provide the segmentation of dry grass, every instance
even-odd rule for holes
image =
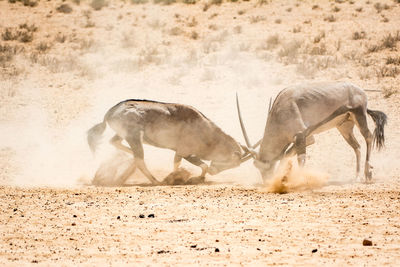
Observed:
[[[72,8],[69,4],[62,4],[60,5],[55,9],[58,11],[58,12],[67,14],[72,13],[73,9]]]
[[[386,64],[400,65],[400,56],[395,57],[391,57],[391,56],[386,59]]]
[[[324,21],[333,22],[337,21],[336,20],[336,17],[333,15],[328,15],[330,16],[326,16],[324,19]]]
[[[376,75],[378,79],[382,78],[391,77],[395,78],[400,72],[400,68],[399,68],[396,66],[390,66],[392,65],[386,66],[386,65],[377,69],[376,74]]]
[[[363,31],[357,31],[353,33],[352,36],[352,40],[356,40],[365,39],[366,37],[366,33]]]
[[[398,31],[393,35],[390,33],[383,37],[383,38],[380,43],[381,44],[377,44],[369,46],[367,52],[371,53],[381,51],[379,50],[387,49],[396,50],[397,42],[400,41],[400,32]]]
[[[90,5],[93,9],[97,11],[97,10],[101,10],[104,7],[108,5],[108,2],[105,0],[92,0],[90,4]]]

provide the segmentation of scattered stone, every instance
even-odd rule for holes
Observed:
[[[198,246],[196,244],[194,245],[189,246],[192,248],[196,248]]]
[[[17,208],[14,208],[13,211],[16,212],[17,210]]]
[[[150,214],[149,213],[148,218],[154,218],[156,216],[154,214]]]
[[[220,252],[219,248],[215,248],[215,252]]]
[[[145,218],[145,215],[144,214],[140,214],[139,217],[140,218]]]
[[[314,249],[313,248],[312,253],[315,253],[319,250],[315,249]]]
[[[70,225],[75,226],[76,226],[76,223],[74,222]]]
[[[77,215],[73,215],[73,218],[77,218]]]
[[[120,216],[117,216],[117,219],[120,220],[121,219]]]
[[[364,239],[362,244],[364,245],[362,246],[372,246],[372,241],[370,240]]]
[[[259,248],[256,249],[259,251],[261,251],[261,249]]]
[[[157,254],[161,254],[170,253],[170,251],[161,250],[157,252]]]
[[[219,242],[218,238],[217,240],[216,238],[215,242]]]

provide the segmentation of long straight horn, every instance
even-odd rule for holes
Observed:
[[[272,107],[272,97],[270,97],[269,106],[268,111],[268,115]]]
[[[250,143],[246,130],[243,123],[241,114],[239,104],[238,95],[236,92],[236,100],[238,115],[242,132],[247,146],[249,148],[253,147],[252,146]]]

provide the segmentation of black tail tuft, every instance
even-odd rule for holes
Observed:
[[[95,153],[97,145],[99,144],[101,137],[106,128],[106,121],[102,121],[104,122],[95,125],[87,131],[87,141],[92,153]]]
[[[373,143],[375,147],[379,150],[383,148],[384,146],[385,139],[384,134],[384,127],[387,123],[387,115],[384,113],[380,111],[372,110],[367,109],[367,112],[371,117],[375,123],[376,127],[374,131],[373,138]]]

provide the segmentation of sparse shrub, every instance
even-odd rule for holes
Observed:
[[[233,32],[236,34],[240,34],[242,31],[242,27],[239,25],[238,25],[233,28]]]
[[[321,39],[325,38],[325,31],[321,31],[318,35],[314,37],[314,43],[318,43],[322,40]]]
[[[388,64],[400,65],[400,56],[396,57],[388,57],[386,60],[386,64],[387,64],[390,65]]]
[[[144,4],[148,2],[148,0],[130,0],[131,4]]]
[[[379,45],[375,45],[377,44],[373,45],[372,45],[368,47],[367,51],[368,53],[372,53],[377,52],[381,50],[381,46]]]
[[[301,26],[297,26],[293,27],[293,33],[297,33],[301,32]]]
[[[0,65],[1,63],[3,67],[5,67],[5,63],[12,61],[12,60],[16,54],[24,50],[22,48],[18,46],[2,45],[0,43]]]
[[[388,48],[392,49],[396,47],[396,42],[400,40],[400,34],[398,31],[397,34],[394,36],[393,36],[389,33],[388,35],[383,38],[382,43],[382,48]]]
[[[343,40],[339,39],[335,42],[336,51],[340,51],[341,47],[342,41]]]
[[[312,10],[318,9],[319,7],[319,5],[313,5],[312,8]]]
[[[339,12],[341,9],[339,7],[335,6],[334,6],[332,10],[334,12]]]
[[[245,10],[239,10],[238,13],[238,15],[242,15],[245,14]]]
[[[279,43],[280,43],[280,39],[278,34],[273,34],[275,35],[271,35],[267,38],[266,43],[266,47],[264,47],[268,50],[276,48]]]
[[[192,31],[191,33],[191,37],[190,35],[191,39],[197,40],[199,36],[197,32],[196,31]]]
[[[325,55],[327,51],[326,46],[324,43],[322,43],[318,46],[316,46],[312,47],[309,53],[312,55]]]
[[[266,20],[265,16],[261,16],[257,15],[258,16],[251,16],[250,18],[250,22],[254,24],[254,23],[258,23],[260,21]]]
[[[32,32],[22,31],[24,32],[20,32],[20,34],[19,41],[25,43],[31,42],[33,39],[33,34]]]
[[[357,31],[352,34],[352,39],[355,40],[365,39],[366,37],[366,33],[364,31],[360,31],[360,32]]]
[[[73,11],[72,7],[68,4],[62,4],[60,5],[55,9],[58,11],[58,12],[68,14],[72,12]]]
[[[275,22],[276,24],[280,24],[282,22],[281,19],[276,19]]]
[[[192,5],[196,4],[196,0],[183,0],[183,3],[188,4],[194,4]]]
[[[19,25],[19,29],[24,29],[29,32],[36,32],[38,28],[38,27],[34,25],[36,24],[29,25],[26,23],[21,24]]]
[[[292,8],[290,7],[286,9],[287,12],[291,12],[292,10]]]
[[[383,17],[382,22],[386,23],[390,21],[389,20],[387,17]]]
[[[203,6],[203,12],[205,12],[210,8],[211,4],[209,3],[205,3]]]
[[[393,78],[397,76],[400,72],[400,68],[399,68],[395,66],[383,66],[376,71],[377,75],[378,78],[393,77]]]
[[[391,7],[386,4],[382,4],[378,2],[374,4],[374,7],[377,11],[379,14],[382,10],[386,10],[391,9],[389,8]]]
[[[324,21],[332,22],[335,22],[336,20],[335,16],[331,15],[326,17],[325,16]]]
[[[170,5],[176,2],[176,0],[153,0],[153,3],[157,4]]]
[[[55,38],[55,42],[56,41],[60,43],[64,43],[66,40],[67,36],[63,34],[59,33],[58,33]]]
[[[195,27],[198,23],[195,17],[192,17],[192,20],[186,25],[189,27]]]
[[[295,58],[297,55],[298,51],[301,46],[301,43],[298,41],[292,41],[290,42],[285,44],[279,52],[278,51],[278,56],[282,58],[282,57]]]
[[[45,42],[41,42],[36,46],[36,50],[40,52],[40,53],[44,53],[45,52],[52,47],[47,43]]]
[[[91,1],[90,5],[94,10],[100,10],[108,4],[106,0],[92,0],[92,3]]]
[[[211,4],[214,5],[221,5],[223,1],[224,0],[211,0]]]
[[[359,7],[355,9],[357,12],[362,12],[363,10],[363,8],[361,7]]]
[[[302,23],[307,24],[311,24],[311,20],[309,19],[310,20],[306,20]]]
[[[182,34],[183,33],[182,29],[181,29],[178,27],[174,27],[172,28],[171,28],[169,32],[170,32],[170,35],[177,36]]]
[[[6,28],[4,32],[2,34],[2,39],[5,41],[10,41],[15,40],[19,37],[15,34],[14,33],[11,28]]]
[[[388,87],[387,86],[383,87],[382,92],[383,96],[385,97],[383,98],[388,98],[393,95],[397,93],[396,89],[392,87]]]
[[[214,31],[218,30],[218,29],[217,25],[213,24],[210,24],[208,28],[211,30],[215,30]]]
[[[345,0],[335,0],[336,3],[341,4],[345,2]]]

